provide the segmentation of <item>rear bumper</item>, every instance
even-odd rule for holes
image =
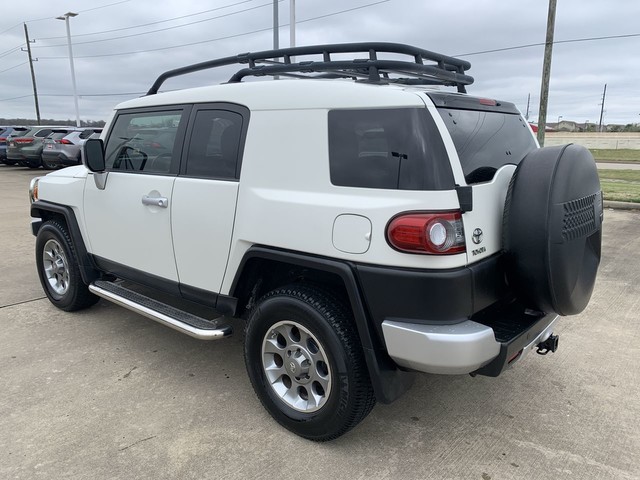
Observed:
[[[441,374],[459,374],[474,373],[490,376],[496,376],[519,360],[553,333],[553,329],[558,318],[557,314],[549,314],[526,319],[514,318],[513,323],[519,327],[506,338],[502,338],[504,333],[496,326],[492,327],[472,320],[468,320],[454,325],[428,325],[385,320],[382,324],[384,338],[389,356],[401,367],[428,373]]]
[[[47,152],[45,149],[42,154],[42,160],[51,163],[67,166],[79,165],[81,163],[79,157],[75,158],[70,158],[65,154],[61,152]]]

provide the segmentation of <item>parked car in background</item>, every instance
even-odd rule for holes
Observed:
[[[74,130],[74,127],[62,126],[33,126],[19,136],[11,136],[7,145],[7,158],[10,162],[17,163],[23,166],[31,168],[38,168],[42,165],[41,156],[43,149],[43,140],[55,130],[59,130],[66,129],[68,133]]]
[[[42,153],[42,165],[44,169],[50,170],[62,167],[81,164],[81,148],[85,141],[90,138],[99,138],[102,128],[80,128],[69,133],[66,129],[55,129],[48,137],[44,139],[44,145]]]
[[[16,161],[12,162],[7,161],[7,156],[6,151],[9,138],[12,134],[20,135],[25,132],[29,129],[29,127],[13,126],[0,126],[0,163],[5,163],[9,165],[14,165]]]

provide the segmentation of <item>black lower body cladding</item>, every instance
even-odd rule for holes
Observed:
[[[525,303],[538,310],[566,315],[579,314],[586,306],[593,290],[601,253],[602,218],[603,214],[601,188],[594,159],[586,148],[575,145],[540,148],[531,152],[520,163],[512,179],[505,204],[503,236],[508,278],[510,284]]]

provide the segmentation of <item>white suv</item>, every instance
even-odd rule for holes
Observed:
[[[31,191],[37,267],[46,294],[55,306],[68,311],[88,307],[102,297],[199,339],[219,339],[231,334],[228,316],[246,320],[245,360],[251,383],[264,406],[279,423],[303,437],[318,441],[334,439],[362,421],[377,401],[388,404],[410,387],[414,373],[498,375],[534,348],[544,354],[558,347],[553,330],[558,316],[580,313],[589,301],[600,257],[602,198],[595,163],[587,150],[577,146],[539,148],[529,127],[512,103],[467,96],[469,63],[402,44],[368,43],[315,46],[242,54],[163,73],[146,96],[118,105],[100,139],[85,142],[85,165],[60,170],[32,182]],[[166,78],[230,64],[245,65],[226,84],[156,94]],[[308,77],[274,81],[241,82],[245,76]],[[185,305],[205,307],[219,316],[212,320]],[[441,86],[457,86],[457,92],[446,92]]]

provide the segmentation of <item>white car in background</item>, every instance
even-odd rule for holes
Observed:
[[[81,128],[69,133],[66,129],[54,130],[44,141],[44,146],[42,154],[42,165],[44,169],[51,170],[68,166],[81,164],[81,148],[85,141],[90,138],[99,138],[102,128]]]

